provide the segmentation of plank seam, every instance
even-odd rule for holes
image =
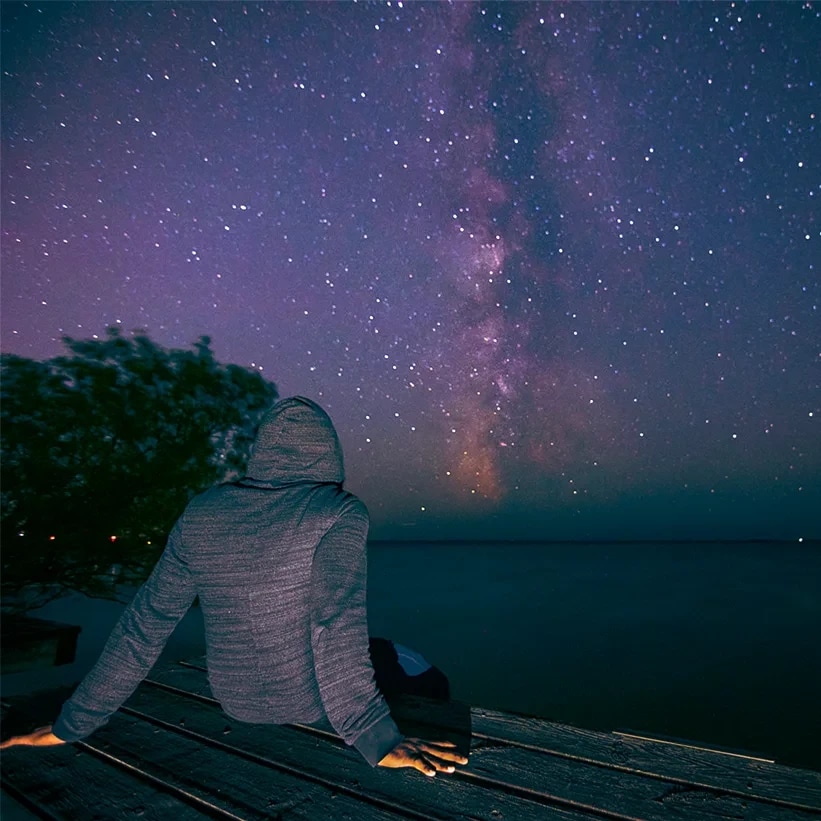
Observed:
[[[145,683],[173,694],[177,694],[204,704],[215,707],[221,710],[221,706],[217,700],[211,697],[196,693],[169,685],[165,683],[147,679],[146,678]],[[347,746],[344,741],[335,733],[308,725],[297,723],[289,723],[291,724],[277,725],[291,728],[297,730],[306,734],[324,738],[341,747]]]
[[[579,811],[615,821],[643,821],[638,817],[625,815],[614,811],[578,802],[548,793],[490,778],[461,770],[456,770],[452,775],[462,780],[491,788],[512,796],[545,806],[551,806]],[[287,725],[303,732],[330,740],[340,744],[344,743],[338,736],[325,730],[301,724]],[[189,696],[219,708],[219,702],[212,698],[193,693],[159,682],[151,681],[153,685],[172,692]],[[187,663],[183,666],[200,669]]]
[[[391,811],[410,814],[414,818],[429,819],[434,816],[422,814],[399,805],[394,805],[369,795],[360,793],[345,786],[302,771],[243,750],[208,737],[186,728],[176,726],[131,708],[121,708],[126,712],[155,724],[194,738],[208,744],[264,765],[276,768],[305,779],[310,780],[352,795],[367,802],[379,806],[384,802]],[[506,794],[544,806],[550,806],[578,811],[615,821],[644,821],[636,817],[566,799],[520,786],[457,770],[450,776],[495,789]],[[288,725],[325,737],[330,736],[334,739],[341,742],[339,738],[327,732],[304,725]],[[197,699],[206,699],[202,695]]]
[[[718,796],[730,796],[778,807],[817,814],[821,814],[821,807],[801,803],[743,791],[732,787],[722,787],[675,776],[663,774],[603,761],[560,751],[552,750],[535,745],[477,732],[473,732],[472,737],[502,745],[530,750],[561,758],[651,779],[687,787],[692,787],[708,791]]]
[[[478,783],[515,796],[543,805],[554,806],[579,811],[615,821],[646,821],[639,817],[625,814],[566,798],[501,781],[467,771],[457,771],[453,774],[461,780]]]
[[[178,734],[194,739],[202,743],[271,769],[276,769],[301,779],[315,783],[333,791],[347,795],[363,802],[416,821],[429,821],[433,818],[437,818],[441,821],[448,821],[444,816],[431,816],[388,800],[360,792],[344,784],[312,774],[291,766],[242,749],[186,728],[175,725],[130,707],[121,707],[123,712]],[[156,686],[176,690],[157,682],[150,682]],[[213,701],[205,697],[192,694],[199,700]]]
[[[61,821],[61,819],[40,805],[13,784],[14,783],[4,776],[0,778],[0,787],[11,797],[27,809],[45,821]]]
[[[147,782],[162,791],[170,793],[195,809],[215,818],[224,819],[228,821],[247,821],[243,817],[239,816],[224,808],[212,803],[143,770],[101,749],[83,741],[79,741],[74,744],[94,756]]]
[[[681,741],[677,741],[640,735],[624,731],[615,730],[612,734],[628,738],[690,749],[707,752],[714,754],[743,759],[760,763],[775,764],[775,760],[751,755],[712,748],[698,745],[694,743],[686,743]]]
[[[670,775],[666,775],[590,758],[513,740],[506,739],[477,732],[471,732],[472,737],[508,746],[520,748],[599,767],[681,786],[698,788],[709,792],[717,797],[730,796],[773,806],[817,814],[821,813],[821,808],[814,806],[744,791],[729,787],[721,787]],[[151,680],[145,680],[154,686],[219,707],[219,702],[215,699]],[[329,737],[330,733],[305,725],[294,724],[288,725],[307,733]],[[207,673],[207,668],[182,660],[177,662],[180,666]],[[464,771],[456,770],[460,776],[465,775]],[[528,789],[507,785],[513,789]],[[474,774],[469,774],[474,778],[481,778]]]

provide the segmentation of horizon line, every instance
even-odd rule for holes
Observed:
[[[368,538],[368,543],[418,543],[439,544],[443,543],[460,544],[588,544],[749,544],[808,544],[821,543],[821,538],[743,538],[659,539],[646,538],[638,539],[518,539],[492,538],[409,538],[405,537],[389,538]]]

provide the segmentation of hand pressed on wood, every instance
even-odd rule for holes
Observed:
[[[469,760],[455,751],[456,745],[450,742],[442,741],[428,741],[416,738],[406,738],[377,763],[380,767],[395,768],[411,767],[417,769],[428,776],[435,776],[437,771],[451,772],[455,770],[454,763],[461,764],[466,764]]]
[[[0,744],[0,749],[3,749],[18,745],[27,746],[52,746],[67,743],[52,733],[52,726],[49,725],[35,730],[30,734],[11,737]]]

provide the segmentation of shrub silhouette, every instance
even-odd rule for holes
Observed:
[[[69,354],[41,362],[14,355],[2,356],[2,456],[0,480],[2,491],[2,584],[4,609],[26,609],[73,589],[93,595],[116,596],[117,586],[144,579],[160,552],[169,529],[191,496],[209,486],[242,473],[259,419],[277,396],[276,386],[254,371],[215,361],[208,337],[203,337],[189,350],[163,348],[141,333],[128,338],[112,327],[104,340],[63,339]]]

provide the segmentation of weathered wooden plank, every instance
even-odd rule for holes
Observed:
[[[361,799],[342,794],[314,781],[306,780],[237,756],[230,756],[189,734],[172,731],[160,731],[156,725],[122,711],[114,716],[109,724],[94,734],[90,741],[93,746],[125,763],[138,767],[161,781],[248,821],[285,816],[289,819],[311,821],[322,818],[356,821],[397,821],[408,818],[407,814],[392,812]]]
[[[658,780],[658,795],[666,795],[665,801],[670,807],[684,795],[695,796],[699,790],[707,803],[714,803],[706,796],[725,795],[730,799],[756,800],[758,806],[773,802],[786,808],[816,813],[821,805],[821,773],[695,748],[682,747],[616,734],[587,730],[538,719],[473,708],[471,722],[474,742],[491,747],[503,743],[549,754],[555,758],[554,770],[560,760],[585,763],[596,768],[597,779],[606,782],[613,772]],[[210,697],[203,659],[194,659],[164,670],[165,681],[174,681],[183,688]],[[399,718],[416,716],[415,703],[425,699],[403,698],[390,705]],[[185,673],[186,669],[193,671],[193,677]],[[430,713],[428,701],[425,712]]]
[[[77,745],[88,751],[92,755],[133,776],[153,788],[154,793],[166,793],[170,795],[183,805],[191,806],[204,813],[207,817],[221,821],[246,821],[242,817],[186,790],[180,788],[148,772],[144,767],[127,762],[111,754],[85,742],[77,742]]]
[[[513,745],[481,741],[474,749],[474,758],[470,770],[458,776],[474,781],[482,788],[515,786],[530,791],[545,792],[547,788],[554,799],[566,801],[566,806],[593,812],[608,811],[614,815],[621,814],[656,821],[675,817],[682,811],[693,821],[703,821],[729,817],[754,821],[806,819],[806,814],[785,808],[771,806],[715,790],[700,788],[683,788],[679,785],[625,771],[610,769],[544,754]],[[189,679],[190,689],[206,695],[207,688],[203,679]],[[413,714],[413,702],[422,699],[408,699],[404,704],[400,701],[393,705],[401,712],[404,708],[409,716]],[[176,676],[176,685],[185,685],[185,673]],[[443,706],[439,712],[448,717]]]
[[[74,661],[78,636],[81,631],[81,627],[28,616],[5,616],[0,624],[0,643],[4,649],[0,660],[0,669],[5,674],[46,667],[68,664]]]
[[[166,667],[153,669],[149,677],[149,681],[158,681],[173,686],[178,686],[182,689],[187,689],[190,693],[210,698],[214,698],[207,678],[207,670],[203,659],[197,659],[192,661],[181,661]]]
[[[593,807],[659,821],[668,818],[682,807],[692,820],[730,817],[763,821],[767,819],[805,819],[813,814],[812,805],[794,803],[776,796],[757,796],[753,791],[728,790],[727,785],[697,784],[691,779],[672,778],[615,764],[603,757],[599,760],[563,755],[539,749],[535,744],[483,736],[478,737],[473,765],[466,777],[481,777],[530,790],[545,791],[548,784],[551,796],[568,801],[567,806]],[[166,679],[204,696],[210,696],[200,662],[182,664],[195,676],[169,670]],[[428,708],[433,705],[423,699],[408,699],[393,702],[392,707],[397,719],[404,713],[411,718],[415,715],[414,702],[424,702]],[[561,734],[575,729],[536,719],[526,719],[527,724],[546,731],[554,730]],[[713,765],[709,754],[698,771],[703,776]],[[511,716],[511,726],[520,734],[519,720]],[[591,733],[599,741],[610,738],[609,734]],[[795,772],[786,768],[775,768],[790,774]],[[444,707],[439,708],[442,716],[448,718]],[[583,736],[591,735],[590,731],[578,731]]]
[[[480,740],[471,755],[471,772],[530,789],[549,789],[553,794],[581,804],[641,818],[645,821],[667,821],[672,818],[685,818],[689,821],[716,821],[731,818],[737,821],[810,821],[813,813],[755,800],[715,789],[680,785],[631,772],[598,766],[575,760],[570,760],[500,742],[492,743]]]
[[[4,821],[38,821],[58,821],[50,813],[36,812],[37,808],[34,804],[30,804],[25,796],[17,791],[14,787],[0,779],[0,818]]]
[[[721,790],[679,785],[653,777],[618,771],[581,761],[563,761],[550,754],[500,743],[490,746],[481,740],[473,748],[470,770],[459,770],[455,777],[469,780],[486,789],[517,790],[521,793],[548,793],[554,801],[572,809],[618,817],[640,818],[644,821],[663,821],[683,815],[690,821],[709,821],[731,818],[741,821],[810,821],[818,813],[750,799]],[[335,737],[333,733],[305,727],[305,731]],[[492,760],[482,760],[488,748],[495,754]]]
[[[354,819],[358,821],[387,821],[391,819],[534,819],[644,821],[737,819],[741,821],[804,821],[821,816],[821,774],[716,753],[613,734],[599,733],[488,710],[461,711],[421,699],[400,699],[391,704],[399,723],[416,722],[422,735],[469,733],[473,722],[474,741],[470,767],[429,780],[415,772],[371,769],[332,733],[309,728],[248,725],[228,719],[211,696],[204,670],[198,663],[159,669],[108,727],[71,748],[8,751],[3,758],[3,781],[47,818],[176,818],[258,819],[273,817]],[[39,781],[29,773],[19,783],[9,779],[8,763],[27,759],[42,777]],[[43,766],[49,756],[72,755],[73,780],[61,767]],[[70,791],[87,796],[85,803]]]
[[[156,790],[152,785],[97,758],[77,744],[50,748],[18,748],[4,752],[2,760],[3,783],[13,794],[25,797],[26,806],[41,817],[69,821],[121,821],[138,818],[142,821],[166,821],[170,818],[180,821],[198,821],[214,817],[180,801],[176,795]]]
[[[436,819],[458,819],[469,818],[497,821],[502,817],[521,821],[543,821],[548,818],[566,821],[590,821],[590,813],[568,809],[548,794],[504,789],[472,780],[440,774],[432,780],[412,770],[392,771],[368,767],[356,752],[335,739],[309,734],[290,727],[250,725],[230,720],[217,706],[144,684],[128,704],[129,708],[162,722],[169,727],[202,735],[229,755],[253,755],[261,763],[274,767],[283,765],[335,784],[340,789],[357,791]],[[186,675],[179,670],[169,677],[178,685]],[[187,671],[193,684],[201,680],[202,673]],[[609,816],[605,812],[604,817],[626,819],[623,815]],[[165,679],[164,673],[151,677]]]
[[[690,747],[659,743],[623,735],[586,730],[537,719],[475,708],[472,712],[473,738],[491,743],[503,742],[546,751],[556,756],[647,775],[670,781],[684,788],[704,787],[719,791],[731,791],[743,797],[772,801],[785,806],[817,813],[821,807],[821,773]]]

